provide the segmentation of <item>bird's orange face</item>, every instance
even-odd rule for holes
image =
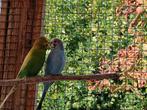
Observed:
[[[43,37],[38,38],[35,42],[34,45],[35,46],[41,49],[45,49],[46,50],[50,48],[50,44],[47,38]]]

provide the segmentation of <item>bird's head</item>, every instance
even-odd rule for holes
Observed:
[[[48,39],[45,37],[38,37],[40,38],[36,39],[33,46],[36,48],[37,48],[41,49],[46,50],[50,48],[50,44]]]
[[[51,40],[50,44],[52,48],[59,48],[63,49],[63,43],[60,39],[56,38],[55,38]]]

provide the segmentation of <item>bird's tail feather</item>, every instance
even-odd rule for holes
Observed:
[[[1,110],[3,106],[9,97],[14,93],[16,89],[16,85],[14,85],[11,89],[10,91],[4,99],[2,103],[0,105],[0,110]]]
[[[49,88],[53,83],[54,82],[46,82],[48,83],[44,83],[44,88],[41,99],[38,105],[36,110],[41,110],[43,101]]]

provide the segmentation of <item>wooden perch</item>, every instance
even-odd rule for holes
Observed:
[[[119,75],[115,73],[111,73],[107,74],[103,74],[87,75],[82,75],[74,76],[64,75],[52,76],[50,75],[45,77],[39,76],[28,78],[18,79],[4,80],[0,80],[0,86],[12,86],[16,83],[23,84],[34,84],[42,82],[54,81],[69,80],[95,80],[110,79],[114,79],[118,78]]]

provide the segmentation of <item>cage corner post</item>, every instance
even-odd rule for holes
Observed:
[[[0,17],[0,70],[0,79],[14,79],[16,76],[22,63],[24,58],[30,49],[33,43],[34,39],[35,39],[40,36],[41,30],[42,9],[43,4],[43,0],[35,1],[37,0],[2,0],[1,12]],[[35,85],[26,85],[28,86],[19,87],[15,93],[10,97],[9,98],[4,105],[3,110],[32,110],[34,109],[35,101]],[[1,96],[0,94],[1,103],[11,88],[11,86],[6,86],[4,87],[0,87]]]
[[[41,36],[42,34],[41,29],[42,31],[42,21],[43,11],[44,7],[43,9],[44,0],[39,0],[35,1],[37,0],[32,0],[32,4],[33,10],[32,9],[33,14],[32,23],[32,40],[35,41],[33,40]],[[26,101],[25,110],[34,110],[36,105],[36,100],[35,102],[36,96],[36,85],[34,84],[30,84],[29,86],[28,84],[27,90]]]

